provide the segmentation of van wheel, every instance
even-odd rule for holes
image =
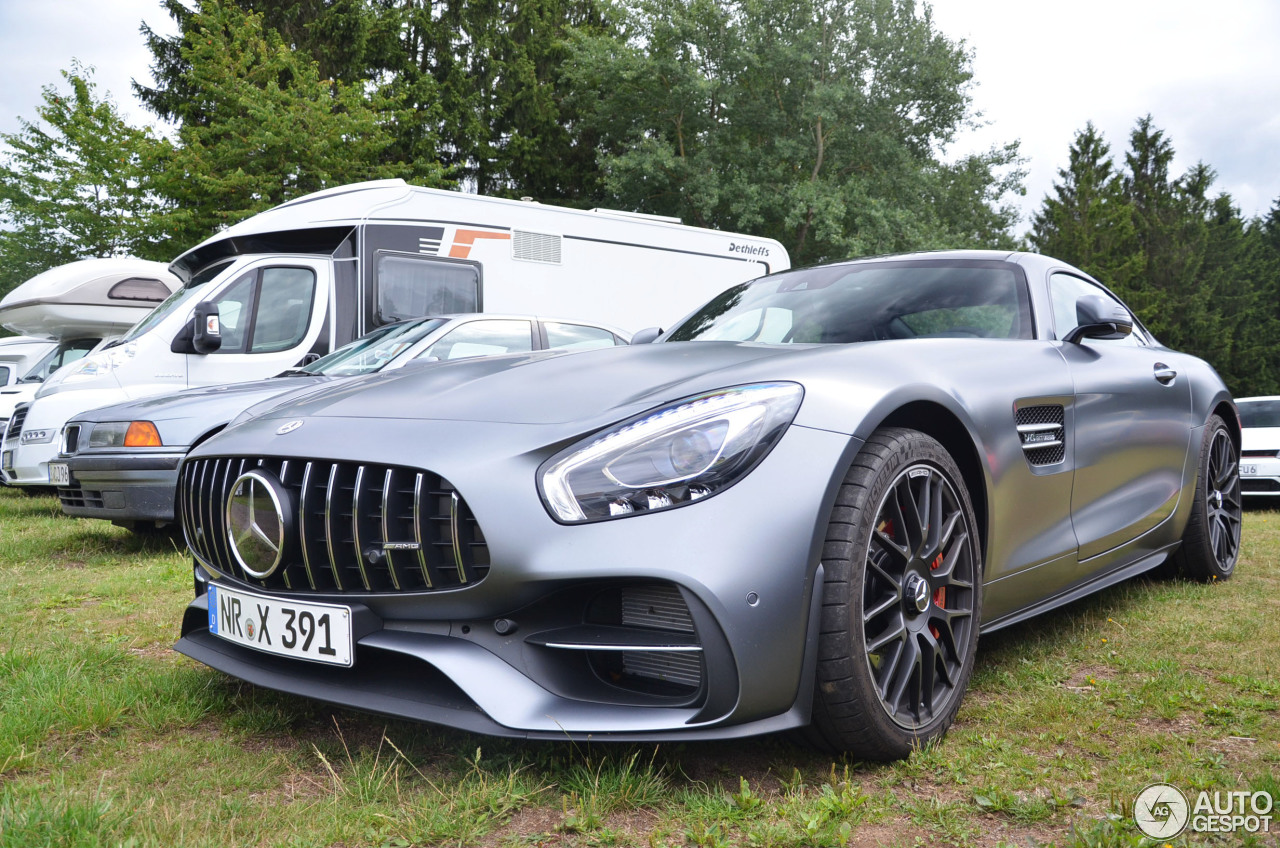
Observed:
[[[869,438],[848,471],[829,520],[823,559],[825,577],[814,710],[807,738],[823,749],[846,752],[862,760],[904,759],[917,746],[944,733],[955,717],[972,672],[980,622],[982,559],[973,510],[958,467],[940,443],[919,431],[884,427]]]

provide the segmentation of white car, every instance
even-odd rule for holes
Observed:
[[[1248,496],[1280,496],[1280,395],[1238,399],[1237,404],[1242,426],[1241,479],[1241,494]]]

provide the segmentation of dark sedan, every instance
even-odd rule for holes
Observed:
[[[265,380],[212,386],[90,410],[67,423],[58,460],[50,465],[64,513],[74,516],[104,519],[143,533],[173,522],[178,465],[190,449],[219,431],[245,410],[268,399],[305,393],[329,382],[420,363],[543,349],[584,350],[627,343],[630,336],[617,329],[570,320],[518,315],[468,313],[426,317],[386,325],[310,364]]]

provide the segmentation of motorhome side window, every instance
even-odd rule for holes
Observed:
[[[441,262],[389,254],[380,254],[376,266],[376,279],[377,315],[379,324],[421,316],[480,311],[480,269],[473,264]]]
[[[316,284],[315,273],[309,269],[277,267],[250,271],[231,284],[217,300],[222,339],[218,353],[267,353],[287,350],[299,344],[305,337],[312,313]]]

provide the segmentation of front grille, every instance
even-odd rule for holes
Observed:
[[[1273,479],[1251,479],[1245,478],[1241,480],[1241,491],[1244,493],[1267,493],[1280,492],[1280,482]]]
[[[1245,458],[1270,458],[1280,456],[1280,452],[1275,449],[1256,449],[1252,450],[1241,450],[1241,456]]]
[[[74,454],[78,452],[78,443],[81,431],[80,425],[68,425],[64,430],[62,450],[61,452],[66,455]]]
[[[1026,459],[1031,466],[1037,467],[1061,463],[1065,459],[1064,410],[1060,404],[1019,407],[1015,414],[1015,423]]]
[[[13,414],[9,422],[8,428],[5,434],[5,439],[16,446],[19,436],[21,432],[27,416],[30,404],[24,403],[16,406]]]
[[[62,487],[58,489],[58,496],[63,507],[105,509],[105,504],[101,491],[83,489],[79,487]]]
[[[196,556],[223,574],[248,585],[302,592],[379,593],[416,592],[455,588],[480,582],[489,570],[489,552],[482,533],[466,502],[446,479],[429,472],[399,467],[276,457],[270,458],[202,458],[184,463],[179,484],[180,512],[187,541]],[[286,540],[286,555],[280,567],[261,581],[247,574],[233,555],[225,518],[226,500],[237,477],[254,468],[274,476],[289,493],[294,538]]]

